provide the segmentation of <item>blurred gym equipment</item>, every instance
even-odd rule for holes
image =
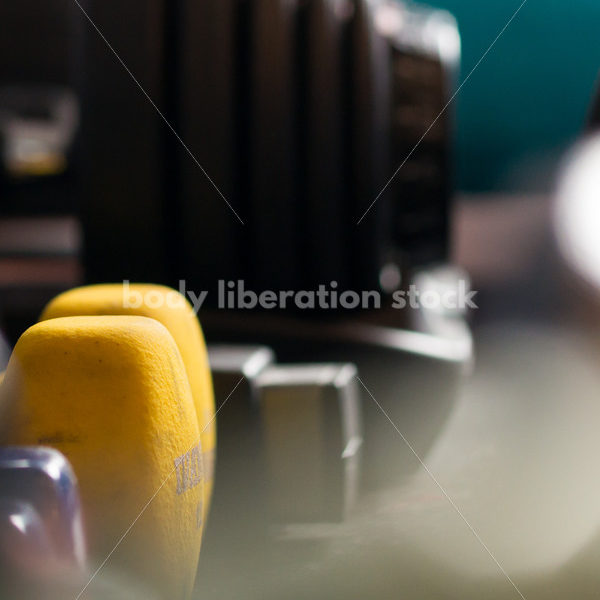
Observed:
[[[409,452],[394,452],[389,460],[390,435],[382,435],[386,420],[374,403],[370,391],[389,416],[409,432],[411,443],[421,456],[426,456],[453,408],[463,376],[469,370],[472,357],[472,339],[461,312],[442,312],[422,308],[410,331],[353,318],[331,323],[324,319],[312,323],[298,318],[203,312],[203,325],[209,337],[227,341],[227,345],[208,346],[218,412],[218,454],[213,511],[209,520],[200,563],[198,594],[207,597],[242,594],[253,598],[287,591],[293,595],[298,592],[296,574],[313,569],[315,561],[332,561],[331,544],[342,544],[346,536],[367,536],[372,522],[364,517],[377,507],[378,499],[406,484],[419,465]],[[465,274],[453,269],[438,269],[416,278],[422,291],[456,287]],[[326,363],[341,359],[357,363],[359,376],[369,385],[369,392],[359,385],[354,366],[336,367]],[[326,589],[334,598],[338,592],[333,584]],[[339,387],[330,385],[340,373]],[[283,583],[289,577],[295,581],[287,586]],[[264,344],[240,346],[239,342]],[[357,511],[346,511],[354,504]],[[359,451],[363,468],[359,470]]]
[[[361,418],[356,368],[352,365],[315,364],[268,368],[257,377],[260,394],[260,408],[263,424],[269,509],[270,518],[289,523],[336,520],[344,519],[352,510],[357,500],[360,482],[359,471],[362,440]]]
[[[203,311],[202,323],[208,338],[231,344],[260,344],[271,348],[281,364],[345,362],[355,364],[360,375],[385,411],[395,423],[403,423],[411,432],[411,439],[417,452],[425,454],[451,411],[464,375],[468,372],[473,358],[473,345],[470,331],[462,314],[442,313],[422,306],[413,311],[405,329],[396,326],[398,310],[381,310],[379,314],[305,320],[300,317],[245,314],[241,312]],[[406,478],[417,466],[410,455],[399,456],[395,465],[382,465],[380,457],[386,450],[378,435],[382,415],[370,412],[364,416],[364,435],[365,439],[363,484],[368,488],[378,488]],[[422,293],[445,286],[457,289],[465,275],[458,269],[441,268],[431,270],[414,279]],[[366,391],[360,390],[365,403],[373,403]],[[217,407],[226,399],[216,394]]]
[[[265,510],[271,522],[284,523],[343,520],[356,501],[360,485],[359,468],[362,437],[360,398],[356,384],[356,368],[352,365],[313,364],[309,365],[273,365],[274,354],[268,347],[236,346],[216,346],[208,349],[218,398],[223,403],[226,416],[222,417],[225,453],[221,461],[222,471],[219,486],[239,484],[241,473],[251,473],[251,484],[261,496],[260,509],[255,504],[253,511]],[[223,497],[216,510],[221,511],[226,504],[234,511],[239,510],[236,503]],[[246,528],[256,522],[257,515],[247,517]],[[233,396],[234,406],[225,407],[231,400]],[[246,449],[240,456],[240,444]],[[232,481],[230,473],[236,473]]]
[[[56,293],[83,283],[113,282],[69,291],[48,305],[40,323],[22,335],[0,390],[0,442],[54,445],[71,460],[81,485],[92,567],[72,597],[183,598],[191,594],[202,530],[204,534],[193,598],[480,598],[597,596],[599,497],[594,461],[597,451],[594,354],[558,326],[553,332],[503,322],[481,330],[481,365],[464,390],[464,380],[475,364],[470,317],[478,327],[529,302],[527,318],[554,318],[552,288],[538,284],[556,264],[537,252],[545,239],[546,199],[462,200],[457,221],[480,243],[460,256],[473,271],[481,312],[424,303],[401,311],[390,307],[395,293],[413,287],[425,297],[470,292],[469,275],[450,265],[455,165],[452,97],[462,49],[457,24],[449,13],[410,2],[379,0],[272,0],[82,1],[40,6],[57,35],[38,70],[26,42],[13,53],[23,72],[0,70],[0,131],[3,152],[0,187],[0,324],[13,344]],[[596,139],[592,138],[575,151],[562,179],[555,220],[564,271],[595,287]],[[219,280],[257,292],[328,288],[380,292],[382,307],[363,310],[227,308],[219,305]],[[45,515],[32,499],[11,491],[0,506],[0,559],[9,569],[27,554],[16,575],[25,583],[38,557],[51,556]],[[216,404],[207,406],[209,379],[203,339],[188,305],[184,316],[148,303],[124,307],[122,281],[150,281],[177,287],[181,278],[189,291],[209,293],[199,315],[208,341]],[[214,431],[207,430],[217,410],[219,432],[214,495],[208,515]],[[131,284],[129,291],[166,303],[168,287]],[[489,140],[490,152],[504,150],[512,130]],[[482,101],[484,120],[503,130],[498,114]],[[29,23],[12,1],[0,14]],[[55,67],[59,53],[71,64],[64,73]],[[563,71],[559,87],[576,94]],[[499,113],[504,96],[491,86]],[[500,42],[489,57],[507,50]]]
[[[39,447],[15,447],[0,449],[0,488],[3,495],[19,499],[32,505],[42,521],[47,534],[58,559],[82,569],[86,563],[86,551],[78,487],[74,473],[64,456],[52,449]]]
[[[31,600],[46,597],[53,597],[53,589],[48,579],[43,577],[44,571],[52,577],[59,578],[60,569],[55,561],[54,549],[49,539],[41,517],[30,504],[3,495],[0,499],[0,572],[3,584],[3,597],[8,599],[27,598]]]
[[[39,447],[0,448],[0,547],[3,588],[2,595],[7,598],[58,598],[65,594],[76,594],[85,583],[86,551],[78,488],[72,469],[63,456],[57,451]]]
[[[72,465],[79,481],[91,559],[99,565],[110,555],[115,566],[153,588],[161,598],[186,598],[190,595],[196,572],[203,522],[203,464],[198,446],[200,438],[192,394],[182,360],[174,340],[165,327],[153,319],[130,316],[61,317],[38,323],[24,333],[15,347],[0,390],[1,405],[0,440],[3,444],[49,445],[64,453]],[[125,539],[120,539],[134,521],[136,526]]]
[[[67,170],[71,151],[78,125],[78,102],[73,92],[66,89],[56,89],[45,87],[14,87],[0,88],[0,126],[3,143],[2,154],[5,176],[13,180],[60,175]]]
[[[117,22],[114,3],[88,2],[88,14],[119,54],[184,142],[183,147],[93,29],[88,32],[85,48],[85,78],[82,96],[82,130],[84,262],[86,278],[91,281],[154,280],[172,284],[185,278],[190,288],[215,290],[219,279],[242,279],[256,290],[311,286],[333,279],[353,288],[381,289],[380,272],[388,266],[403,272],[448,258],[448,218],[451,189],[452,110],[441,112],[450,96],[460,53],[460,38],[450,14],[410,4],[382,1],[317,0],[297,6],[270,0],[237,3],[229,0],[171,4],[155,0],[144,5],[119,3]],[[408,156],[429,122],[439,117],[417,151]],[[399,180],[387,187],[388,179],[408,155]],[[119,130],[119,147],[112,143],[111,131]]]
[[[208,513],[213,485],[216,437],[214,396],[206,349],[203,334],[192,308],[187,299],[175,290],[162,286],[131,284],[125,284],[89,286],[70,290],[53,299],[46,307],[41,315],[40,320],[72,316],[129,314],[153,318],[163,324],[173,336],[181,354],[191,388],[198,420],[204,469],[204,518]]]

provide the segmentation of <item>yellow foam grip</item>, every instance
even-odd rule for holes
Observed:
[[[76,288],[61,294],[49,303],[41,315],[41,320],[61,317],[81,315],[138,315],[153,318],[160,322],[169,330],[180,350],[190,383],[198,417],[206,480],[204,504],[205,516],[208,510],[212,493],[216,440],[215,407],[212,381],[205,342],[199,322],[191,306],[185,297],[177,291],[168,287],[148,284],[103,284]]]
[[[201,545],[203,483],[202,462],[197,448],[199,433],[191,391],[179,351],[171,335],[163,325],[152,319],[130,316],[60,318],[38,323],[24,333],[15,347],[0,389],[0,443],[8,445],[47,445],[62,451],[73,466],[79,481],[90,552],[95,560],[102,562],[137,516],[144,511],[111,558],[111,566],[129,571],[159,592],[161,598],[190,598]]]

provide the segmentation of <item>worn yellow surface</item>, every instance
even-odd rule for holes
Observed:
[[[201,542],[203,486],[202,463],[197,445],[199,432],[191,390],[180,353],[169,331],[157,320],[133,316],[82,317],[50,319],[34,325],[23,334],[15,347],[0,389],[0,440],[2,444],[51,446],[64,453],[73,466],[79,481],[90,552],[95,561],[103,561],[138,516],[137,521],[110,559],[110,565],[131,572],[160,594],[161,598],[177,599],[189,597],[196,572]]]
[[[172,288],[149,284],[102,284],[76,288],[61,294],[49,303],[41,315],[42,320],[66,316],[85,315],[134,314],[156,319],[168,329],[179,347],[190,383],[198,417],[206,480],[204,504],[205,513],[208,509],[212,492],[216,439],[215,408],[212,381],[205,342],[199,322],[190,304],[184,296]]]

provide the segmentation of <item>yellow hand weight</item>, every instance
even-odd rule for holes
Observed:
[[[119,315],[124,314],[144,316],[153,318],[160,322],[169,330],[180,350],[190,383],[198,417],[206,481],[205,486],[204,511],[207,513],[212,493],[216,440],[215,407],[212,381],[204,337],[197,318],[191,306],[184,296],[175,290],[164,286],[145,284],[100,284],[72,289],[58,296],[48,304],[41,316],[41,320],[61,317],[83,315]]]
[[[200,438],[191,390],[179,350],[168,330],[154,319],[133,316],[60,317],[35,324],[23,334],[15,347],[0,389],[0,443],[7,445],[46,445],[60,450],[71,463],[79,481],[90,552],[94,560],[103,561],[127,531],[110,560],[110,566],[133,574],[167,600],[188,598],[193,586],[200,549],[202,528],[203,473],[198,443]]]

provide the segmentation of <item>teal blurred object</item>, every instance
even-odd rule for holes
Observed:
[[[463,88],[456,101],[458,131],[457,182],[459,189],[467,191],[512,190],[531,191],[546,191],[554,185],[557,164],[566,149],[582,131],[589,109],[600,64],[600,2],[596,0],[529,0]],[[469,0],[432,0],[428,3],[451,11],[458,21],[463,45],[461,81],[465,78],[520,5],[523,0],[486,0],[480,3]]]

